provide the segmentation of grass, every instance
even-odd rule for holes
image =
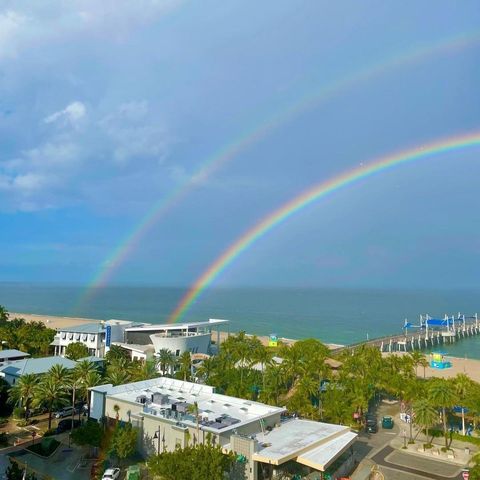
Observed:
[[[61,443],[52,438],[48,443],[43,441],[27,447],[27,451],[28,450],[40,456],[44,457],[48,457],[52,455],[56,450]]]

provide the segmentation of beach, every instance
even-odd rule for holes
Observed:
[[[460,373],[464,373],[474,380],[480,383],[480,360],[464,358],[454,357],[449,356],[448,358],[452,363],[452,367],[444,370],[434,369],[428,366],[425,370],[425,377],[453,378]],[[27,321],[38,321],[53,329],[65,328],[84,323],[89,323],[93,322],[98,323],[102,321],[98,319],[91,319],[79,317],[69,317],[23,313],[10,312],[10,318],[23,318]],[[220,339],[222,343],[228,336],[234,334],[230,332],[220,331],[219,333]],[[284,343],[291,345],[297,341],[293,339],[279,337],[278,339]],[[264,345],[268,345],[269,336],[256,336]],[[339,345],[333,344],[325,344],[331,349],[339,348]],[[423,377],[423,367],[418,367],[418,375]],[[217,332],[212,332],[212,340],[217,341]],[[401,351],[394,354],[406,354]]]

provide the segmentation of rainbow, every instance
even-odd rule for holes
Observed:
[[[397,166],[403,165],[448,152],[476,146],[480,146],[480,132],[477,132],[436,141],[382,157],[343,173],[328,180],[315,185],[286,203],[266,217],[245,233],[220,255],[197,280],[181,300],[169,317],[169,323],[174,323],[182,318],[206,288],[233,262],[245,251],[276,227],[285,222],[291,217],[317,201],[331,194],[351,185]]]
[[[218,170],[251,146],[267,136],[272,131],[307,110],[361,83],[388,72],[392,69],[421,61],[429,57],[465,48],[480,41],[480,36],[477,32],[461,34],[433,44],[420,46],[406,53],[395,55],[379,63],[369,66],[346,75],[341,79],[323,85],[319,88],[302,96],[292,105],[283,106],[244,132],[233,142],[225,146],[202,162],[200,166],[188,179],[181,183],[167,195],[161,198],[144,214],[142,218],[100,265],[98,270],[89,283],[76,304],[75,311],[81,310],[81,306],[91,298],[99,288],[106,285],[117,269],[136,248],[151,228],[164,217],[193,190],[204,182]]]

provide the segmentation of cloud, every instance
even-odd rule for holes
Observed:
[[[56,112],[48,116],[44,119],[44,123],[59,123],[64,125],[68,124],[72,126],[76,126],[83,120],[86,115],[87,110],[83,102],[75,101],[66,106],[65,109]]]
[[[0,60],[3,58],[15,57],[17,47],[16,42],[16,38],[22,27],[26,21],[26,17],[18,12],[11,10],[0,12]]]

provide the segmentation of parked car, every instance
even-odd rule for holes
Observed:
[[[72,416],[72,414],[77,414],[78,412],[78,410],[73,408],[74,407],[68,406],[70,407],[65,407],[55,412],[54,417],[58,419],[59,418],[63,418],[68,416]]]
[[[120,469],[118,468],[110,468],[105,471],[103,475],[102,480],[117,480],[120,475]]]
[[[382,419],[382,427],[385,429],[392,429],[394,425],[394,421],[392,417],[390,416],[384,416]]]
[[[72,420],[70,419],[64,419],[59,422],[56,430],[56,434],[68,431],[72,429]],[[81,421],[77,419],[73,419],[73,428],[77,428],[81,425]]]
[[[378,423],[376,419],[377,418],[373,419],[367,419],[366,425],[366,429],[368,433],[377,433],[378,429]]]

